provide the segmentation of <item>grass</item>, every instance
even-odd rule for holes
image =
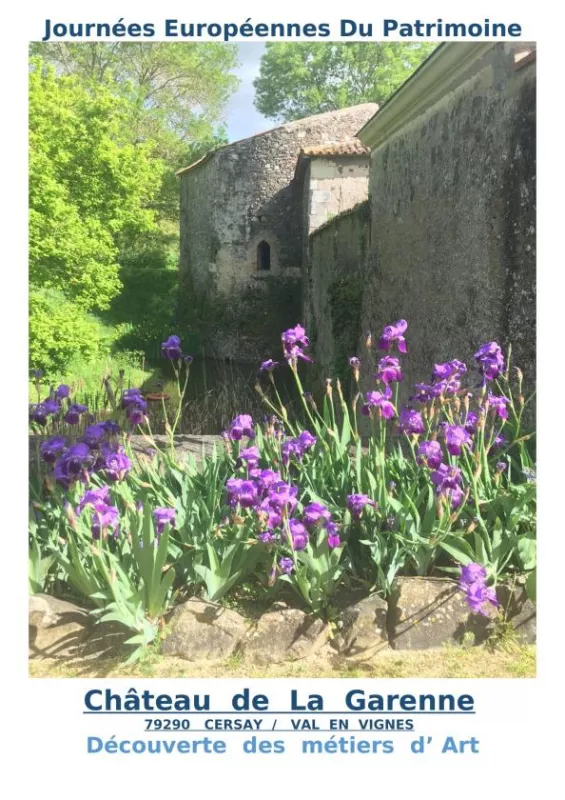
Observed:
[[[382,651],[376,656],[366,661],[350,662],[337,656],[319,655],[295,662],[259,667],[247,662],[238,653],[219,663],[192,663],[180,659],[152,654],[140,663],[126,667],[118,661],[70,663],[54,659],[34,659],[29,662],[29,675],[33,678],[115,678],[120,677],[147,678],[381,678],[531,678],[536,676],[536,647],[529,645],[522,645],[512,642],[495,648],[447,646],[441,649],[422,651]]]
[[[131,353],[118,353],[87,362],[76,361],[72,363],[64,374],[54,376],[52,381],[42,381],[41,392],[41,400],[49,395],[50,384],[57,385],[61,383],[69,384],[73,392],[73,402],[80,402],[86,397],[92,398],[98,396],[102,399],[105,395],[103,379],[109,377],[113,380],[117,380],[120,370],[124,371],[124,386],[141,386],[152,374],[151,370],[146,369],[141,357]],[[37,402],[37,393],[34,381],[29,381],[29,392],[30,402]]]

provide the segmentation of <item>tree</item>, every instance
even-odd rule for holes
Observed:
[[[64,43],[32,43],[31,53],[42,57],[45,62],[53,65],[59,75],[74,75],[86,85],[106,85],[112,88],[114,94],[123,96],[129,101],[130,115],[129,128],[132,141],[139,142],[148,138],[157,143],[162,158],[174,158],[181,152],[203,141],[209,141],[222,121],[227,102],[240,81],[231,71],[238,65],[237,46],[212,43],[179,43],[155,42],[133,43],[129,42],[76,44]]]
[[[411,73],[437,46],[433,43],[407,43],[389,42],[367,43],[268,43],[261,59],[259,76],[253,81],[256,90],[255,107],[267,117],[279,121],[289,121],[366,102],[383,103],[407,78]]]
[[[75,77],[57,77],[52,68],[45,68],[40,60],[34,59],[30,75],[29,120],[29,234],[30,282],[34,288],[58,289],[83,309],[104,309],[120,289],[117,258],[120,237],[138,235],[156,228],[155,213],[148,207],[160,185],[163,166],[159,159],[152,157],[154,146],[150,140],[136,146],[127,140],[124,123],[127,108],[102,85],[87,91]]]

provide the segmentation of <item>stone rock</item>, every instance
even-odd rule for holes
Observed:
[[[71,658],[77,656],[81,645],[88,637],[94,624],[94,620],[87,611],[69,602],[43,594],[30,595],[29,602],[29,639],[30,657]]]
[[[518,639],[525,643],[535,644],[536,640],[536,604],[528,598],[525,586],[519,582],[514,585],[501,585],[497,587],[497,598],[506,621],[510,622]]]
[[[88,636],[79,646],[77,654],[80,659],[87,660],[104,660],[125,657],[129,656],[133,651],[133,647],[125,645],[126,641],[135,635],[134,631],[116,622],[99,622],[92,627]]]
[[[396,579],[389,602],[389,634],[392,647],[399,650],[410,649],[426,649],[439,647],[447,643],[461,643],[466,633],[473,634],[473,643],[478,644],[488,639],[491,628],[491,620],[487,617],[471,614],[462,593],[454,581],[441,578],[401,577]]]
[[[304,658],[318,651],[327,639],[327,626],[322,620],[311,616],[299,609],[283,607],[264,613],[248,632],[241,646],[244,656],[260,665]]]
[[[161,652],[165,655],[174,655],[192,662],[223,660],[233,653],[245,635],[247,626],[243,617],[235,611],[211,602],[193,598],[175,608],[168,624],[170,631],[163,640]]]
[[[367,657],[388,646],[387,621],[388,603],[376,594],[364,598],[344,609],[341,613],[337,622],[337,633],[330,644],[342,655],[350,657],[360,656]]]

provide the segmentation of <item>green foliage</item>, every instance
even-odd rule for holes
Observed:
[[[255,106],[266,116],[276,120],[287,121],[367,102],[383,103],[408,77],[411,73],[437,46],[432,43],[405,43],[389,42],[367,43],[325,43],[267,43],[265,52],[261,59],[260,73],[254,82],[256,93]]]
[[[228,98],[239,82],[231,72],[237,63],[237,46],[213,44],[125,43],[106,44],[31,43],[29,120],[30,134],[30,281],[33,293],[31,335],[32,365],[54,372],[66,370],[75,358],[96,359],[108,350],[109,337],[84,311],[103,311],[103,322],[115,329],[112,339],[113,350],[148,350],[151,343],[170,334],[177,314],[178,214],[178,180],[174,172],[227,140],[222,118]],[[66,297],[65,346],[54,321],[50,325],[37,290],[55,290]],[[74,332],[69,320],[77,321]]]
[[[54,65],[60,74],[77,76],[84,83],[114,85],[116,95],[127,99],[130,110],[130,126],[132,140],[147,138],[160,142],[162,154],[167,155],[177,151],[179,142],[187,144],[204,141],[213,135],[215,125],[220,122],[228,99],[238,86],[238,78],[230,72],[237,66],[237,46],[213,43],[129,42],[77,44],[65,43],[32,43],[31,53]]]
[[[109,352],[113,335],[97,319],[80,308],[59,291],[53,290],[36,290],[32,288],[29,298],[29,358],[32,369],[42,369],[47,376],[63,373],[74,359],[84,362],[98,358]]]
[[[150,204],[161,219],[176,220],[178,213],[178,180],[175,175],[176,170],[196,160],[208,150],[227,141],[222,121],[227,101],[238,85],[238,78],[231,72],[237,65],[237,46],[213,43],[128,42],[76,44],[66,43],[32,43],[31,52],[56,68],[59,74],[74,77],[90,90],[94,87],[103,86],[117,99],[124,111],[123,137],[137,148],[151,141],[156,157],[162,160],[164,168],[161,181],[157,181],[156,193]]]
[[[156,224],[155,214],[148,206],[160,182],[162,163],[153,156],[153,145],[151,140],[135,146],[127,140],[125,105],[103,85],[86,89],[75,77],[58,77],[37,58],[31,63],[29,111],[30,143],[30,227],[29,231],[30,281],[34,288],[56,288],[83,309],[105,309],[120,289],[117,258],[119,237],[129,237],[153,230]]]

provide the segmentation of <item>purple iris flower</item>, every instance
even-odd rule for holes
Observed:
[[[397,357],[389,356],[384,356],[379,362],[375,378],[381,381],[387,385],[392,382],[401,382],[403,379],[402,371],[399,359]]]
[[[449,489],[460,487],[462,478],[461,473],[461,469],[457,467],[444,464],[440,464],[435,471],[430,474],[431,481],[436,487],[438,493],[443,494]]]
[[[171,360],[176,360],[180,359],[182,354],[181,345],[181,341],[179,337],[175,335],[171,335],[161,346],[161,352],[164,357]]]
[[[485,607],[487,603],[498,608],[498,603],[495,590],[492,588],[480,583],[474,583],[467,588],[466,595],[466,599],[470,609],[474,613],[484,616],[489,616],[488,612]]]
[[[134,405],[142,405],[146,403],[139,388],[130,388],[123,391],[121,399],[121,405],[123,409],[127,409]]]
[[[292,538],[293,548],[295,550],[305,550],[309,540],[308,533],[304,525],[296,519],[291,519],[289,522],[289,527]]]
[[[287,347],[291,347],[297,344],[303,347],[308,347],[310,343],[305,330],[299,323],[293,328],[288,329],[281,334],[281,339],[285,348]]]
[[[74,425],[78,424],[80,420],[81,415],[87,412],[88,410],[87,406],[77,403],[70,406],[69,407],[63,419],[67,424]]]
[[[244,435],[249,438],[255,438],[252,416],[243,414],[245,415],[239,415],[232,420],[229,427],[228,436],[232,441],[240,441]]]
[[[459,584],[463,589],[470,585],[477,582],[483,583],[485,582],[487,573],[485,567],[475,562],[470,563],[461,567],[461,571]]]
[[[327,539],[329,548],[332,549],[339,547],[341,543],[337,525],[333,522],[328,522],[325,526],[327,533]]]
[[[70,395],[71,389],[70,391],[70,386],[61,383],[55,391],[55,398],[60,399],[68,398]]]
[[[498,604],[495,589],[486,586],[486,570],[482,565],[473,562],[461,568],[459,584],[460,589],[465,592],[467,604],[472,612],[488,617],[488,612],[484,609],[488,603],[497,608]]]
[[[475,354],[474,357],[477,362],[485,380],[494,380],[500,375],[504,368],[504,357],[500,346],[495,341],[484,343]]]
[[[464,426],[466,430],[469,434],[474,435],[477,431],[478,419],[478,415],[473,412],[468,412],[465,421]]]
[[[127,417],[132,426],[142,425],[147,419],[147,416],[144,410],[141,406],[133,405],[128,408]]]
[[[119,532],[119,513],[117,507],[107,505],[103,503],[99,503],[94,506],[92,518],[92,532],[94,540],[99,540],[101,536],[111,530],[116,537]]]
[[[281,447],[282,460],[284,464],[288,464],[292,456],[295,456],[299,462],[307,451],[308,452],[316,443],[317,439],[308,431],[302,431],[300,435],[290,440],[284,441]]]
[[[106,432],[104,425],[99,423],[86,428],[83,435],[83,440],[89,447],[94,448],[98,447]]]
[[[32,374],[35,380],[38,381],[43,377],[44,372],[40,369],[32,370]]]
[[[431,385],[423,383],[413,385],[416,390],[416,394],[411,396],[409,399],[424,404],[441,395],[442,389],[441,385]]]
[[[294,569],[294,563],[292,559],[288,557],[281,557],[278,563],[280,571],[285,574],[291,574]]]
[[[272,485],[269,490],[267,499],[270,507],[278,511],[286,509],[290,512],[296,507],[297,503],[296,497],[298,492],[298,487],[289,484],[283,481],[281,481]]]
[[[56,398],[51,397],[44,400],[42,404],[44,411],[49,415],[54,415],[58,413],[61,409],[60,404]]]
[[[267,530],[262,532],[258,534],[258,538],[260,542],[266,543],[270,543],[275,542],[277,538],[275,534],[271,530]]]
[[[35,422],[42,426],[46,425],[48,416],[42,404],[31,404],[29,408],[29,418],[31,422]]]
[[[60,410],[60,405],[56,399],[50,397],[38,404],[30,406],[30,419],[35,422],[43,426],[46,424],[48,416],[57,414]]]
[[[40,448],[41,456],[46,463],[54,463],[56,460],[58,455],[65,449],[66,443],[66,437],[58,436],[50,439],[42,443]]]
[[[120,427],[118,423],[112,420],[107,420],[100,424],[103,426],[106,433],[111,436],[116,435],[120,432]]]
[[[438,468],[442,461],[443,457],[441,446],[437,441],[424,441],[419,444],[417,451],[417,463],[421,465],[425,465],[434,470]]]
[[[347,496],[347,504],[354,518],[359,519],[365,506],[369,505],[375,508],[377,504],[366,495],[362,494],[352,494]]]
[[[240,451],[236,464],[237,468],[241,467],[244,462],[249,469],[257,468],[260,458],[260,452],[257,446],[252,446]]]
[[[137,388],[131,388],[126,390],[122,393],[121,402],[122,408],[126,410],[128,420],[133,425],[140,425],[144,423],[146,419],[147,403],[145,399],[142,395],[141,390]]]
[[[228,496],[228,504],[234,508],[238,505],[245,508],[251,508],[257,505],[258,501],[258,496],[257,487],[254,481],[235,478],[231,478],[226,481],[226,488]]]
[[[268,496],[261,503],[257,510],[258,516],[266,521],[267,526],[269,530],[279,528],[282,524],[282,517],[281,510],[272,506]]]
[[[448,381],[455,376],[461,375],[467,373],[467,366],[462,362],[456,359],[454,360],[434,365],[432,376],[434,382],[443,381]]]
[[[269,359],[263,362],[262,362],[259,369],[259,373],[266,372],[270,373],[280,364],[272,359]]]
[[[284,331],[281,335],[283,346],[284,357],[291,366],[295,367],[299,358],[311,363],[312,359],[303,352],[303,348],[308,347],[310,343],[304,328],[299,324],[292,328]]]
[[[425,426],[420,413],[410,408],[404,407],[401,412],[399,419],[399,429],[403,432],[409,434],[420,434],[424,432]]]
[[[156,523],[156,533],[159,537],[163,532],[167,524],[170,524],[173,528],[175,524],[175,509],[159,507],[153,510],[153,517]]]
[[[109,498],[109,486],[104,486],[93,490],[91,489],[86,491],[81,498],[76,509],[77,516],[80,515],[84,508],[88,506],[92,506],[94,507],[102,505],[106,505]]]
[[[464,427],[455,425],[447,425],[445,428],[445,437],[447,449],[451,455],[458,456],[461,454],[463,447],[471,445],[472,441],[470,434],[466,431]]]
[[[496,463],[496,471],[499,475],[500,474],[505,471],[508,467],[508,463],[501,461],[500,461]]]
[[[504,435],[500,432],[495,438],[493,442],[493,446],[497,448],[502,446],[506,443],[506,439]]]
[[[430,477],[436,488],[437,495],[444,498],[449,501],[453,509],[458,508],[461,504],[464,498],[464,493],[461,487],[461,470],[457,467],[450,466],[445,464],[440,464],[436,470],[431,473]]]
[[[254,479],[258,487],[262,491],[268,491],[269,488],[276,483],[282,480],[279,472],[269,469],[262,469],[254,468],[249,471],[250,477]]]
[[[311,449],[316,443],[317,439],[307,430],[303,430],[296,438],[297,443],[301,449],[305,452]]]
[[[396,416],[396,411],[393,405],[387,397],[386,394],[376,391],[365,393],[365,401],[366,401],[361,410],[363,415],[368,416],[374,411],[378,411],[386,419],[390,419]]]
[[[86,443],[76,443],[63,452],[56,461],[53,474],[58,483],[67,489],[78,477],[84,482],[87,480],[86,474],[92,467],[94,463],[94,458],[91,453],[90,449]]]
[[[116,451],[110,451],[105,454],[102,470],[103,469],[107,478],[112,481],[119,481],[123,480],[132,467],[131,461],[121,448]]]
[[[317,503],[311,503],[304,508],[302,516],[305,524],[308,529],[311,529],[321,522],[329,522],[331,519],[331,514],[325,505]]]
[[[390,351],[394,343],[397,342],[399,352],[405,354],[407,353],[406,341],[404,335],[407,329],[408,324],[405,320],[401,319],[392,324],[385,326],[381,335],[379,342],[379,349],[387,351]]]
[[[493,409],[496,413],[498,417],[504,420],[508,419],[509,414],[508,412],[507,405],[510,401],[507,397],[503,396],[497,396],[490,393],[488,395],[488,403],[489,407]]]

